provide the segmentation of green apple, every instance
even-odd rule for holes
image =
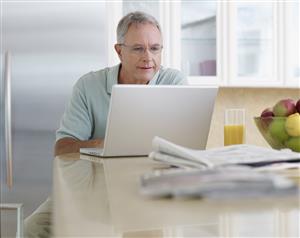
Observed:
[[[287,117],[285,124],[285,128],[287,133],[291,136],[296,137],[300,136],[300,115],[299,113],[295,113]]]
[[[298,137],[292,137],[288,139],[285,143],[285,146],[292,150],[296,152],[300,152],[300,136]]]
[[[285,129],[285,118],[279,118],[277,119],[272,121],[269,127],[269,131],[273,138],[276,139],[282,143],[288,139],[289,137]]]
[[[296,110],[296,106],[294,100],[290,99],[283,99],[276,103],[272,111],[276,117],[285,117],[297,112]]]

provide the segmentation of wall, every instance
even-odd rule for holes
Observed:
[[[273,107],[274,104],[281,99],[286,98],[291,98],[297,101],[300,97],[300,89],[284,88],[220,88],[218,94],[213,114],[207,146],[209,148],[223,146],[223,138],[224,112],[225,108],[246,108],[246,143],[251,144],[262,146],[268,146],[267,142],[265,141],[256,127],[253,118],[260,115],[261,111],[268,107]]]

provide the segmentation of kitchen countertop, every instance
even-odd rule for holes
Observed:
[[[139,192],[139,178],[142,174],[155,170],[165,169],[166,165],[155,162],[145,157],[137,158],[101,159],[76,153],[56,157],[54,161],[54,211],[53,215],[54,235],[58,237],[67,236],[85,237],[89,236],[108,237],[202,237],[243,237],[247,236],[262,237],[299,237],[299,220],[300,215],[299,198],[275,198],[239,200],[235,199],[226,201],[222,200],[196,199],[181,200],[177,199],[151,199],[143,197]]]
[[[53,186],[54,210],[53,215],[54,235],[58,237],[65,236],[73,236],[82,237],[86,236],[109,237],[250,237],[299,237],[300,209],[299,197],[289,198],[275,198],[239,200],[240,199],[226,200],[192,199],[188,200],[168,199],[151,199],[141,196],[139,189],[139,179],[142,174],[155,170],[165,169],[166,165],[159,164],[145,157],[137,158],[102,159],[75,153],[56,157],[54,161],[54,173]],[[262,110],[273,106],[279,99],[290,98],[296,100],[300,97],[298,89],[262,88],[220,88],[215,105],[208,139],[207,148],[223,146],[224,109],[229,108],[246,108],[246,143],[269,147],[254,124],[253,117],[259,116]],[[300,184],[300,170],[285,170],[280,173],[293,179],[296,183]]]

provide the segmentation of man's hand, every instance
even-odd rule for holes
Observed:
[[[80,148],[95,148],[99,147],[99,148],[103,147],[104,140],[102,139],[95,139],[86,141],[82,141],[76,140],[72,138],[67,137],[59,140],[55,143],[55,150],[54,155],[56,156],[68,153],[78,153]]]

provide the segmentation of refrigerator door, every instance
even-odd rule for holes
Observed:
[[[10,86],[11,102],[1,95],[1,203],[22,203],[24,207],[24,217],[28,216],[51,194],[53,149],[55,141],[55,130],[59,127],[59,123],[73,86],[80,76],[93,70],[97,70],[107,66],[106,17],[105,2],[84,2],[14,1],[3,1],[1,5],[2,10],[1,22],[2,41],[1,58],[4,59],[4,51],[11,51],[11,77]],[[3,151],[10,151],[7,146],[2,150],[4,139],[6,144],[4,116],[8,116],[3,107],[6,103],[11,109],[11,118],[6,122],[11,122],[11,152],[13,163],[13,182],[11,187],[6,186],[6,179],[2,177],[6,172],[6,155]],[[14,236],[16,228],[16,214],[1,213],[1,236]],[[1,90],[4,91],[4,76],[1,80]],[[0,63],[3,70],[4,62]]]

